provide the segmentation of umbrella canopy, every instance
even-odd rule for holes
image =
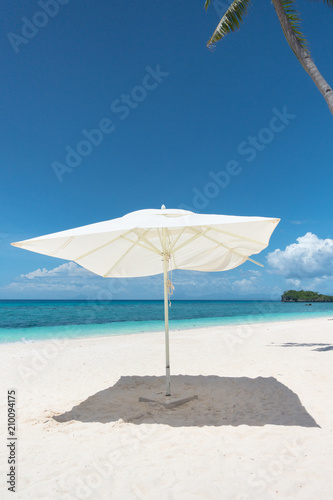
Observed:
[[[249,260],[249,256],[258,253],[268,246],[270,236],[280,220],[273,218],[196,214],[192,212],[178,209],[163,209],[157,210],[142,210],[130,213],[120,218],[63,231],[11,244],[38,253],[73,261],[93,272],[104,277],[135,277],[153,275],[163,272],[162,262],[164,253],[168,254],[168,269],[183,269],[201,271],[224,271],[232,269]]]
[[[151,209],[135,211],[120,218],[80,227],[14,243],[11,245],[39,253],[73,261],[93,272],[104,277],[139,277],[164,273],[165,330],[166,348],[167,395],[170,395],[169,340],[168,329],[168,270],[183,269],[208,272],[230,270],[249,260],[257,264],[250,256],[259,253],[268,246],[270,237],[280,219],[274,218],[197,214],[190,211],[175,209],[166,209],[163,204],[162,209]]]

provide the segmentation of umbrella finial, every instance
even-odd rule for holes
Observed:
[[[161,210],[165,210],[166,208],[164,204],[161,206]]]

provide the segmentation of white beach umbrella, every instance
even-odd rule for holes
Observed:
[[[280,219],[274,218],[197,214],[192,212],[178,209],[166,209],[163,204],[162,209],[151,209],[135,211],[120,218],[84,226],[15,243],[11,245],[39,253],[73,261],[96,274],[106,277],[139,277],[164,273],[165,346],[166,354],[166,396],[170,395],[169,331],[168,318],[168,288],[170,284],[167,271],[178,269],[211,272],[231,270],[248,260],[257,264],[250,256],[258,253],[267,247],[271,235]]]

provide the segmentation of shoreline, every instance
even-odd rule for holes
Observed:
[[[173,329],[173,323],[178,323],[181,321],[190,321],[188,320],[173,320],[169,321],[169,327],[170,331],[183,331],[206,329],[221,328],[246,325],[263,325],[271,323],[285,323],[299,321],[308,321],[320,319],[333,319],[333,312],[329,314],[314,315],[306,318],[295,315],[291,318],[280,318],[275,319],[269,318],[258,321],[256,317],[253,321],[233,321],[219,322],[220,318],[198,318],[192,321],[202,321],[203,324],[185,326],[177,324]],[[24,330],[20,328],[15,329],[7,328],[0,328],[0,346],[35,343],[46,341],[64,340],[66,339],[77,340],[107,338],[123,336],[146,334],[155,334],[164,332],[164,321],[154,320],[162,323],[161,328],[157,329],[134,331],[115,331],[111,333],[99,333],[88,335],[80,335],[76,336],[75,333],[69,335],[65,335],[36,339],[25,339],[5,341],[1,341],[1,331],[11,330],[16,331]],[[77,330],[83,329],[104,328],[110,328],[118,322],[113,323],[65,325],[58,326],[54,325],[46,327],[30,327],[24,329],[27,333],[31,330],[47,329],[54,330],[65,330],[71,328]],[[205,320],[213,320],[209,325],[209,321],[205,322]],[[126,322],[117,324],[125,325]]]

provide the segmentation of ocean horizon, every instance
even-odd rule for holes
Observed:
[[[123,335],[164,330],[164,309],[163,300],[125,300],[111,301],[77,300],[35,300],[9,300],[0,300],[0,343],[36,341],[50,339],[93,337],[115,335]],[[169,320],[170,330],[177,330],[215,326],[283,321],[311,318],[333,316],[333,303],[313,303],[310,307],[304,303],[288,303],[279,301],[247,300],[173,300],[169,309]]]

